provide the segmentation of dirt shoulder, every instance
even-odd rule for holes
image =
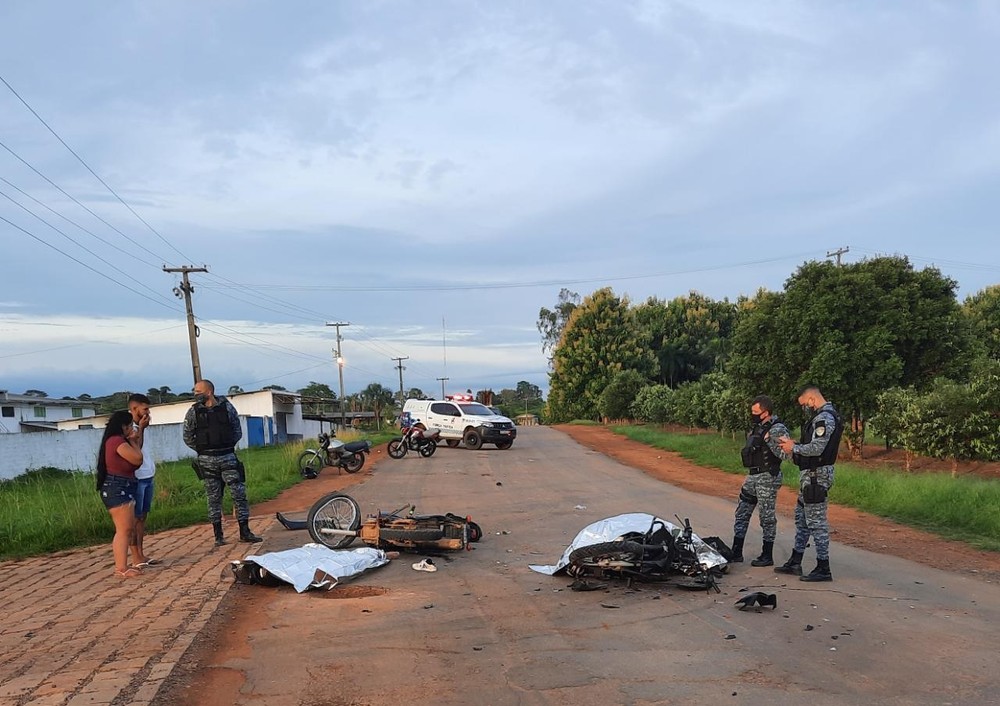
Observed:
[[[833,541],[879,553],[888,554],[947,571],[978,574],[991,579],[1000,579],[1000,554],[976,550],[963,543],[952,541],[847,507],[831,504],[828,513]],[[741,476],[694,464],[676,453],[653,448],[617,434],[605,427],[576,425],[555,425],[556,429],[566,434],[585,447],[612,457],[624,464],[637,468],[661,480],[694,492],[736,500],[743,480]],[[778,496],[778,511],[790,518],[794,512],[796,493],[784,486]],[[786,522],[783,532],[792,531]]]

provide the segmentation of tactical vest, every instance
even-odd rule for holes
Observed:
[[[212,451],[224,452],[228,453],[234,449],[236,441],[233,437],[233,433],[230,421],[227,403],[220,403],[210,407],[202,405],[195,408],[196,424],[195,438],[196,450],[199,454]]]
[[[802,456],[796,453],[793,460],[800,469],[814,469],[824,466],[833,466],[836,462],[843,431],[843,423],[839,414],[831,404],[828,410],[833,416],[835,426],[826,446],[820,456]],[[800,444],[807,444],[812,440],[816,421],[823,408],[822,407],[802,429]],[[827,429],[827,434],[831,430]]]
[[[743,465],[749,469],[751,476],[765,471],[775,475],[780,471],[781,459],[773,453],[764,438],[771,427],[777,420],[773,417],[766,422],[755,426],[748,437],[741,454]]]

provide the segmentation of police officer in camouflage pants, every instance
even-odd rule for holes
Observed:
[[[816,386],[806,386],[800,393],[798,401],[810,419],[803,427],[800,442],[796,444],[786,436],[780,443],[782,449],[800,469],[800,490],[795,513],[796,531],[794,549],[790,558],[784,565],[775,568],[775,572],[800,576],[800,580],[810,582],[833,581],[829,560],[829,528],[827,518],[827,495],[834,482],[834,469],[844,425],[832,403],[828,402]],[[801,561],[811,535],[816,545],[817,567],[806,576],[802,576]]]
[[[790,434],[787,429],[773,414],[773,401],[767,396],[761,395],[753,399],[751,410],[752,430],[741,453],[743,464],[748,470],[748,474],[742,485],[735,515],[731,562],[743,562],[743,546],[753,512],[756,507],[763,537],[761,554],[750,562],[753,567],[773,566],[772,555],[777,523],[775,511],[776,496],[782,482],[780,467],[784,455],[778,441]]]
[[[214,385],[209,379],[196,382],[193,390],[196,402],[188,411],[185,417],[183,431],[184,443],[198,453],[194,468],[206,486],[209,519],[213,526],[216,546],[225,544],[222,526],[222,499],[224,486],[228,486],[235,506],[241,541],[251,543],[262,542],[262,538],[253,534],[249,528],[249,506],[246,495],[245,476],[243,465],[236,456],[235,446],[242,437],[242,431],[236,410],[226,398],[214,394]]]

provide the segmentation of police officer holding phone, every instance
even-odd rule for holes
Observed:
[[[827,495],[834,482],[834,468],[843,431],[843,423],[835,407],[825,399],[818,387],[809,385],[803,388],[797,400],[810,420],[803,426],[799,444],[787,436],[779,442],[783,452],[791,457],[800,470],[800,489],[795,512],[796,533],[793,553],[785,564],[774,569],[778,573],[799,575],[801,581],[814,582],[833,581],[829,560],[829,527],[827,517]],[[816,545],[817,567],[807,575],[802,576],[801,561],[811,535]]]
[[[214,394],[214,384],[208,380],[199,380],[194,386],[195,403],[188,411],[185,417],[183,431],[183,442],[198,453],[194,466],[206,489],[209,519],[213,526],[216,546],[225,544],[222,525],[222,497],[225,485],[229,487],[238,520],[240,541],[251,543],[262,542],[262,538],[253,534],[249,527],[249,506],[246,495],[244,467],[236,455],[235,446],[242,437],[242,431],[236,410],[226,398]]]

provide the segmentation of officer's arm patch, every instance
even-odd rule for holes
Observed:
[[[814,430],[814,437],[824,437],[826,432],[825,426],[825,422],[818,422]]]

